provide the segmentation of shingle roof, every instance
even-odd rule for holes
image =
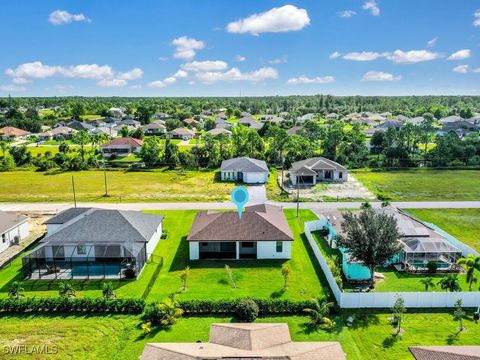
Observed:
[[[150,214],[134,211],[111,210],[91,208],[64,223],[62,227],[56,232],[42,239],[41,243],[81,244],[96,243],[106,244],[113,243],[147,242],[153,235],[163,219],[163,216]]]
[[[287,221],[281,207],[270,205],[255,205],[246,207],[241,219],[239,219],[237,212],[214,212],[210,211],[197,213],[196,217],[189,234],[187,238],[188,241],[293,241],[293,236]]]
[[[76,208],[70,208],[61,212],[55,216],[47,220],[44,224],[63,224],[91,209],[93,209],[89,207],[80,207]]]
[[[323,157],[315,157],[303,160],[293,163],[289,171],[295,175],[299,170],[307,168],[313,170],[337,170],[346,171],[347,169],[343,166],[333,161]]]
[[[265,161],[251,158],[247,157],[237,157],[239,158],[234,158],[222,161],[221,168],[222,171],[232,171],[253,172],[269,172],[268,167]]]
[[[29,218],[27,217],[22,215],[0,211],[0,234],[2,234],[15,227],[24,222]]]
[[[232,133],[232,132],[224,128],[217,128],[210,130],[205,133],[213,135],[215,136],[223,134],[226,135],[231,135]]]
[[[413,346],[409,348],[412,354],[416,360],[473,360],[480,359],[480,346]]]
[[[185,135],[193,136],[195,134],[194,131],[191,130],[187,128],[177,128],[173,130],[172,129],[171,133],[174,134],[182,136]]]
[[[32,133],[15,127],[8,126],[6,127],[0,128],[0,135],[2,135],[10,137],[23,136],[31,134]]]
[[[140,147],[144,145],[143,141],[135,138],[129,137],[119,137],[121,138],[116,138],[101,146],[101,148],[103,148],[111,146],[121,146]]]

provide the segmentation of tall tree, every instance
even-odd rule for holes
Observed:
[[[85,161],[84,153],[85,154],[84,148],[89,142],[90,144],[91,139],[87,132],[83,130],[79,130],[81,131],[76,132],[72,139],[72,142],[80,146],[80,153],[82,161]]]
[[[460,258],[457,262],[458,265],[460,265],[465,268],[466,272],[466,279],[469,285],[469,291],[472,291],[473,285],[477,281],[477,277],[475,276],[475,272],[480,270],[480,255],[475,256],[472,254],[468,254],[468,256],[464,258]]]

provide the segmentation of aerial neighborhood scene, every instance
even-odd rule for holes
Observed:
[[[0,27],[5,35],[0,58],[0,359],[140,359],[144,360],[229,359],[363,359],[480,360],[480,3],[464,0],[378,0],[232,1],[194,0],[163,1],[26,0],[2,4]]]

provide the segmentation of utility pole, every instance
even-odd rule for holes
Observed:
[[[105,190],[104,197],[107,197],[108,195],[107,177],[106,168],[105,160],[103,160],[104,179],[104,186]]]
[[[297,175],[297,202],[296,211],[297,215],[296,215],[298,219],[299,213],[299,180]]]
[[[74,177],[72,174],[72,185],[73,195],[74,203],[74,207],[77,208],[76,198],[75,187]]]

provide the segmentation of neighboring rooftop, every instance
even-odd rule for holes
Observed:
[[[101,148],[113,146],[121,146],[140,147],[144,145],[143,141],[132,137],[119,137],[121,138],[116,138],[101,146]]]
[[[28,218],[28,217],[22,215],[0,211],[0,234],[2,234],[24,222],[29,219]]]
[[[232,171],[253,172],[268,172],[268,167],[265,161],[251,158],[247,157],[237,157],[239,158],[234,158],[222,161],[221,168],[222,171]]]
[[[333,161],[323,157],[315,157],[303,160],[293,163],[290,172],[294,173],[294,174],[298,173],[303,176],[302,172],[305,172],[305,174],[314,174],[311,170],[315,171],[316,170],[331,170],[348,171],[345,167]]]
[[[480,346],[413,346],[409,348],[412,354],[416,360],[475,360],[480,359]]]
[[[287,221],[281,207],[264,204],[246,207],[241,219],[239,219],[237,212],[221,212],[209,211],[197,213],[194,222],[187,238],[187,241],[293,241],[293,236]]]
[[[239,324],[231,323],[229,324],[212,324],[210,331],[210,341],[206,343],[161,343],[147,344],[141,357],[142,360],[154,360],[163,359],[176,360],[199,359],[242,359],[301,360],[311,359],[322,360],[338,360],[346,358],[339,342],[292,342],[287,323],[263,323],[245,323]]]
[[[14,127],[8,126],[6,127],[0,128],[0,135],[6,136],[9,137],[13,137],[29,135],[31,134],[30,132]]]

